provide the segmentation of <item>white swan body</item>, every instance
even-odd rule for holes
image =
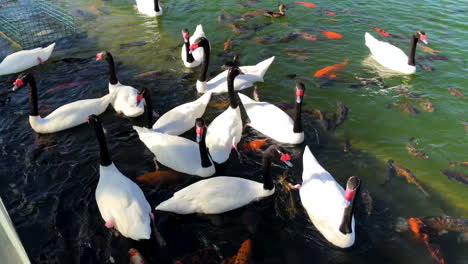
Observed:
[[[237,91],[247,88],[251,87],[256,82],[262,82],[264,81],[263,77],[276,57],[273,56],[255,65],[251,66],[243,66],[239,67],[244,74],[239,76],[235,78],[234,83],[234,89]],[[196,86],[198,93],[204,93],[210,91],[214,94],[227,93],[227,81],[228,69],[213,78],[209,82],[204,82],[197,80]]]
[[[199,181],[177,192],[169,199],[158,205],[155,209],[157,210],[173,212],[179,214],[201,213],[206,214],[218,214],[239,208],[243,206],[271,195],[275,192],[275,189],[269,190],[265,190],[262,183],[236,177],[221,176]]]
[[[163,14],[163,10],[160,5],[158,0],[157,2],[158,8],[159,6],[159,11],[155,11],[155,0],[136,0],[137,8],[139,12],[145,15],[152,17],[160,16]]]
[[[80,100],[59,107],[47,116],[43,118],[38,115],[36,116],[29,116],[29,121],[31,126],[36,133],[44,134],[57,132],[71,128],[85,123],[88,116],[93,114],[98,115],[104,112],[107,108],[112,99],[113,95],[112,94],[108,94],[100,98]]]
[[[198,48],[192,51],[192,56],[194,57],[194,61],[190,63],[188,61],[187,63],[187,58],[185,44],[183,44],[181,50],[181,57],[186,68],[193,68],[199,66],[201,63],[204,57],[204,53],[203,48]],[[189,43],[194,43],[198,38],[203,37],[207,38],[204,32],[201,24],[197,25],[197,26],[195,31],[189,39]]]
[[[416,72],[416,67],[408,64],[408,56],[399,48],[386,42],[377,40],[377,39],[367,32],[365,34],[365,44],[369,49],[374,59],[379,63],[385,67],[391,70],[399,72],[405,74],[412,74]]]
[[[234,108],[230,107],[214,119],[208,127],[206,138],[206,144],[212,158],[214,162],[220,163],[224,163],[229,157],[232,147],[237,145],[241,138],[243,129],[240,108],[238,107]]]
[[[239,97],[243,104],[250,120],[249,126],[269,137],[279,142],[291,144],[301,144],[304,140],[304,132],[296,133],[293,131],[294,125],[293,119],[281,109],[270,103],[266,102],[259,102],[255,101],[243,94],[239,93]]]
[[[7,56],[0,64],[0,76],[15,73],[21,72],[30,68],[38,65],[48,60],[55,47],[55,43],[53,43],[47,47],[43,48],[37,48],[29,50],[24,50],[16,52]]]
[[[137,101],[138,91],[134,87],[130,86],[123,85],[118,82],[118,83],[114,85],[109,83],[109,94],[115,94],[111,103],[111,104],[116,111],[128,117],[136,117],[142,115],[144,112],[144,99],[139,102]]]
[[[166,134],[173,135],[178,135],[182,134],[190,129],[194,126],[196,119],[201,117],[204,113],[207,106],[211,98],[211,93],[206,93],[196,100],[188,103],[183,104],[172,109],[167,112],[163,115],[154,123],[152,127],[154,131]]]
[[[311,152],[307,145],[303,155],[303,173],[302,177],[303,183],[299,190],[301,201],[311,220],[314,225],[328,241],[338,247],[345,248],[352,246],[355,240],[355,224],[353,215],[351,224],[352,232],[346,235],[340,232],[339,228],[341,223],[346,205],[344,189],[336,182],[332,175],[321,166]]]
[[[157,161],[165,166],[177,171],[192,175],[196,175],[202,177],[207,177],[211,176],[216,172],[213,164],[205,169],[201,165],[201,160],[199,148],[199,144],[185,138],[161,133],[153,131],[147,128],[134,126],[133,127],[137,132],[141,141],[149,148],[151,152],[155,154]]]
[[[113,222],[115,228],[124,236],[136,240],[145,239],[149,239],[151,234],[150,218],[151,208],[142,191],[136,184],[125,176],[115,167],[114,163],[108,166],[100,166],[100,176],[95,195],[96,201],[101,215],[106,223]]]

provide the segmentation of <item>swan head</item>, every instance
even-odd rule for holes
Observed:
[[[425,32],[426,31],[419,30],[414,33],[414,37],[415,37],[420,40],[425,44],[427,45],[428,43],[427,36]]]
[[[355,199],[359,191],[360,187],[360,183],[361,183],[359,178],[355,176],[351,176],[347,182],[344,199],[345,205],[342,221],[339,230],[342,234],[346,235],[353,232],[352,227],[352,217],[355,205]]]
[[[96,61],[101,60],[107,60],[112,56],[110,52],[108,51],[101,51],[101,52],[96,54]]]
[[[197,39],[196,39],[194,43],[190,45],[189,50],[190,48],[190,53],[191,53],[195,50],[200,47],[204,47],[209,48],[209,41],[205,37],[201,37]]]
[[[278,158],[278,159],[289,167],[293,167],[293,165],[290,160],[291,160],[291,156],[287,153],[284,150],[284,149],[276,145],[272,145],[266,149],[263,155],[264,159],[267,158],[271,159],[274,158]]]
[[[189,32],[187,28],[183,28],[181,34],[182,32],[182,36],[184,40],[184,42],[188,42],[189,40]]]
[[[15,91],[23,86],[28,80],[32,75],[28,73],[23,73],[19,75],[18,75],[17,79],[13,83],[13,87],[10,89],[13,91]]]
[[[203,137],[206,133],[206,131],[205,122],[203,118],[197,118],[195,122],[196,132],[196,139],[197,143],[200,143],[202,141]]]
[[[296,84],[296,101],[297,103],[301,103],[303,100],[305,89],[305,87],[303,83],[299,81]]]

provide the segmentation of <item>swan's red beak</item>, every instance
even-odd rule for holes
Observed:
[[[138,104],[139,103],[141,103],[139,102],[143,99],[143,95],[142,94],[138,94],[136,99]]]
[[[189,38],[189,33],[187,32],[183,32],[182,35],[185,40],[188,40]]]
[[[16,79],[16,81],[12,84],[17,87],[18,87],[18,88],[23,86],[24,84],[24,83],[22,79]]]
[[[87,123],[89,123],[89,116],[87,116],[86,119]]]
[[[293,167],[292,163],[290,162],[291,158],[291,156],[289,154],[285,153],[281,155],[280,160],[284,162],[287,166],[292,167]]]
[[[420,39],[423,43],[427,45],[428,43],[427,36],[426,35],[422,35],[421,33]]]
[[[189,49],[192,51],[198,48],[199,48],[199,44],[198,43],[194,43],[190,45]]]
[[[97,53],[96,56],[96,60],[102,60],[103,54],[101,53]]]
[[[296,101],[297,103],[301,103],[302,101],[302,99],[304,95],[304,90],[300,89],[296,89]]]
[[[201,126],[197,126],[196,129],[196,141],[199,142],[200,142],[203,134],[203,127]]]

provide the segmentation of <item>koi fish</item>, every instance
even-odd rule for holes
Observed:
[[[245,149],[247,151],[255,151],[259,149],[268,142],[265,141],[267,140],[260,139],[252,141],[242,144],[243,149]]]
[[[230,50],[232,46],[232,40],[230,37],[225,43],[224,41],[223,47],[224,45],[224,49],[223,49],[225,52]]]
[[[442,173],[447,176],[450,180],[454,180],[460,183],[462,183],[468,185],[468,175],[462,172],[459,172],[451,170],[441,170],[441,174]]]
[[[141,254],[136,249],[132,248],[128,251],[128,253],[130,257],[130,263],[135,264],[144,264],[145,262]]]
[[[239,34],[241,33],[241,29],[238,25],[234,24],[229,24],[229,26],[234,33]]]
[[[409,153],[419,158],[423,159],[427,159],[430,157],[427,154],[417,149],[416,148],[413,143],[413,141],[416,139],[413,137],[407,142],[406,147]]]
[[[435,110],[435,108],[433,104],[430,100],[426,99],[424,101],[420,102],[420,106],[426,111],[429,112],[434,112]]]
[[[315,36],[305,32],[300,32],[300,34],[304,39],[312,41],[318,40],[317,39]]]
[[[153,185],[158,184],[174,184],[179,183],[181,179],[177,173],[178,172],[176,172],[172,170],[166,170],[162,171],[148,172],[143,175],[136,178],[138,181]]]
[[[89,84],[89,82],[87,81],[81,81],[77,82],[70,82],[59,85],[53,88],[48,90],[49,93],[52,93],[64,88],[74,87],[79,86],[83,86]]]
[[[468,167],[468,161],[464,161],[460,162],[450,160],[449,163],[450,166],[452,167],[459,166]]]
[[[322,9],[324,10],[326,14],[331,15],[336,15],[336,13],[326,9]]]
[[[307,60],[311,58],[306,56],[296,54],[294,53],[287,53],[288,56],[294,57],[300,60]]]
[[[455,96],[464,97],[463,91],[462,93],[459,89],[453,88],[448,88],[448,90],[450,93],[451,94]]]
[[[372,28],[377,32],[381,34],[382,36],[389,37],[391,36],[391,34],[385,31],[384,30],[374,26],[371,26],[371,28]]]
[[[330,78],[334,78],[336,77],[336,73],[339,69],[340,70],[345,67],[348,63],[348,59],[347,59],[341,63],[330,66],[328,66],[319,70],[316,73],[315,71],[314,77],[322,77],[327,76]]]
[[[418,45],[418,47],[427,52],[432,53],[441,53],[440,51],[436,50],[433,49],[426,46],[424,46]]]
[[[301,1],[295,1],[296,4],[301,4],[307,7],[315,8],[316,6],[315,4]]]
[[[212,107],[214,107],[220,109],[226,109],[229,105],[229,103],[217,102],[210,102],[208,105]]]
[[[394,103],[390,105],[392,106],[396,106],[403,110],[404,113],[412,115],[417,115],[419,112],[414,106],[409,103],[405,102],[404,103],[400,102],[401,103]]]
[[[418,240],[422,240],[431,254],[431,255],[437,262],[441,264],[445,264],[445,260],[443,256],[442,252],[439,246],[435,244],[431,243],[429,235],[429,229],[426,224],[419,219],[419,218],[412,217],[408,219],[408,223],[410,227],[410,229],[415,235]]]
[[[325,18],[326,20],[334,22],[337,22],[338,20],[334,18]]]
[[[244,241],[238,251],[236,257],[234,264],[248,264],[250,260],[252,253],[252,242],[249,238],[249,240]]]
[[[389,159],[388,163],[389,167],[394,171],[391,171],[397,175],[397,176],[404,177],[408,183],[410,183],[415,184],[417,188],[427,196],[429,196],[429,195],[419,183],[416,178],[416,177],[410,170],[399,165],[393,162],[395,161]]]
[[[342,37],[342,35],[338,33],[334,32],[319,30],[317,31],[320,32],[326,35],[328,39],[341,39]]]

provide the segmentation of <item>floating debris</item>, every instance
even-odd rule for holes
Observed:
[[[459,90],[460,89],[454,88],[448,88],[448,90],[450,93],[451,94],[455,96],[462,97],[466,96],[464,94],[464,93]]]
[[[425,190],[419,183],[416,178],[416,177],[410,170],[399,165],[393,162],[395,161],[389,159],[388,164],[391,170],[391,174],[393,174],[397,176],[404,177],[408,183],[411,183],[416,185],[418,189],[422,192],[427,196],[429,196],[429,195]]]
[[[419,158],[424,159],[428,159],[429,157],[427,154],[417,149],[416,148],[413,143],[415,139],[413,136],[408,142],[407,141],[406,147],[409,153]]]
[[[448,177],[448,179],[458,181],[456,182],[462,183],[466,185],[468,185],[468,175],[462,172],[454,171],[455,170],[450,170],[444,169],[446,170],[441,170],[441,174],[442,173]]]

